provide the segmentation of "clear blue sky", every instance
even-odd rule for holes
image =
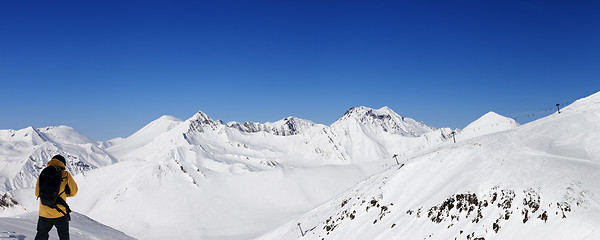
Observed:
[[[461,128],[491,110],[524,123],[535,118],[527,115],[553,108],[556,103],[566,103],[600,90],[600,2],[595,1],[253,1],[1,1],[0,6],[0,129],[19,129],[31,126],[68,125],[97,141],[128,136],[162,115],[170,115],[186,120],[200,109],[213,118],[225,121],[274,122],[290,115],[329,125],[354,106],[380,107],[388,106],[399,114],[438,127]]]

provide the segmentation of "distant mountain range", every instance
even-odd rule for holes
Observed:
[[[316,124],[310,121],[293,117],[289,117],[273,123],[263,123],[247,122],[243,123],[215,121],[203,112],[199,112],[185,121],[169,116],[164,116],[152,122],[128,138],[119,138],[104,142],[95,142],[67,126],[53,126],[42,128],[29,127],[21,130],[0,130],[0,164],[4,167],[0,169],[1,192],[32,187],[46,161],[55,154],[66,155],[69,164],[68,169],[75,174],[129,159],[158,160],[173,158],[181,159],[182,164],[189,162],[199,169],[220,172],[235,169],[243,171],[267,170],[282,163],[294,165],[313,165],[347,163],[389,158],[396,154],[405,155],[446,141],[450,136],[451,130],[447,128],[437,129],[409,118],[401,117],[389,108],[373,109],[365,107],[356,107],[349,110],[337,121],[330,126]]]
[[[67,126],[0,131],[0,193],[19,203],[15,206],[0,206],[0,216],[14,216],[25,212],[19,209],[37,209],[31,188],[44,165],[53,154],[65,154],[81,192],[69,202],[76,211],[136,238],[145,239],[179,238],[218,239],[392,239],[407,237],[413,239],[595,239],[595,227],[599,222],[599,190],[600,134],[600,97],[598,93],[573,103],[558,113],[520,127],[513,119],[489,112],[463,129],[435,128],[407,117],[403,117],[386,107],[375,109],[364,107],[351,108],[337,121],[328,126],[291,116],[273,123],[235,122],[223,123],[199,111],[187,120],[166,116],[158,118],[127,138],[119,138],[104,142],[94,142]]]
[[[374,175],[307,213],[262,236],[258,239],[453,239],[479,240],[502,239],[600,239],[600,141],[600,92],[579,100],[557,113],[531,123],[518,127],[514,121],[490,112],[468,126],[458,135],[456,144],[447,142],[401,159],[402,165],[390,167]]]

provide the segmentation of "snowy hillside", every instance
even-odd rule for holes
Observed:
[[[68,159],[68,170],[75,174],[95,168],[108,165],[117,161],[113,158],[102,149],[97,146],[97,143],[80,134],[72,128],[65,126],[59,126],[55,127],[37,128],[30,127],[19,130],[0,130],[0,193],[16,189],[34,187],[37,177],[49,159],[56,154],[61,154]]]
[[[332,125],[349,125],[349,122],[361,124],[363,126],[369,126],[374,131],[378,130],[404,136],[418,137],[428,132],[435,130],[435,128],[428,126],[421,122],[418,122],[410,118],[401,117],[388,107],[384,107],[378,110],[360,106],[349,109],[338,121]]]
[[[331,125],[329,130],[338,141],[340,146],[352,161],[356,162],[390,158],[395,155],[403,156],[420,151],[427,148],[441,144],[450,139],[452,130],[448,128],[436,129],[421,122],[418,122],[410,118],[402,117],[387,107],[379,109],[374,109],[363,107],[356,107],[349,110],[338,120]]]
[[[78,213],[72,213],[72,220],[70,224],[70,238],[74,240],[127,240],[132,240],[134,239],[114,229],[101,224]],[[36,234],[36,229],[38,217],[37,214],[26,214],[16,217],[8,218],[0,217],[0,239],[5,240],[21,240],[34,239]],[[49,239],[54,240],[58,239],[56,231],[55,229],[51,230]]]
[[[562,112],[514,129],[461,141],[456,144],[449,142],[425,152],[403,158],[400,166],[394,166],[360,183],[334,199],[274,230],[258,239],[397,239],[401,238],[418,239],[545,239],[600,239],[600,138],[600,92],[566,107]]]
[[[205,239],[246,239],[257,236],[317,206],[376,172],[390,162],[393,154],[408,154],[448,140],[449,129],[438,130],[408,118],[402,118],[386,107],[378,110],[361,107],[350,110],[331,127],[292,117],[272,123],[224,123],[213,119],[201,111],[185,121],[166,115],[152,122],[128,138],[121,138],[98,144],[103,152],[118,159],[117,163],[75,176],[80,188],[78,196],[70,200],[74,209],[94,219],[142,239],[160,239],[174,236],[153,226],[159,225],[171,229],[178,229],[177,237],[201,236]],[[31,200],[31,194],[17,194],[14,198],[20,205],[9,210],[18,214],[20,208],[36,209],[36,202]]]
[[[105,149],[120,160],[136,159],[141,160],[161,160],[165,158],[184,159],[179,162],[191,162],[194,166],[189,167],[219,172],[246,172],[270,169],[281,164],[308,166],[327,164],[361,162],[391,157],[395,154],[407,154],[440,144],[449,138],[451,130],[433,128],[409,118],[401,117],[387,107],[377,110],[361,107],[350,110],[330,127],[305,120],[291,117],[272,123],[263,124],[248,122],[241,124],[233,121],[227,124],[212,119],[203,112],[199,112],[185,121],[165,116],[154,121],[128,138],[110,141]]]
[[[128,138],[113,142],[105,150],[119,159],[120,163],[103,168],[76,179],[87,197],[76,198],[72,200],[87,215],[136,237],[147,239],[158,239],[168,236],[159,229],[152,227],[158,225],[177,230],[179,237],[198,236],[204,239],[248,239],[266,231],[326,201],[379,170],[381,166],[392,162],[391,154],[384,144],[393,141],[412,144],[401,147],[408,152],[444,142],[442,132],[407,118],[403,119],[388,109],[381,109],[376,116],[366,108],[361,108],[367,110],[360,114],[346,115],[330,127],[292,117],[273,123],[221,123],[200,112],[185,121],[169,117],[161,117]],[[345,148],[358,149],[365,144],[378,147],[354,159]],[[388,161],[368,163],[375,160],[381,160],[383,155]],[[115,219],[114,215],[124,213],[124,217]],[[350,128],[341,122],[354,123]],[[132,221],[137,221],[137,226],[128,225]],[[326,164],[344,164],[330,167]],[[109,181],[104,178],[108,175],[112,176]],[[428,140],[426,134],[433,134]],[[147,211],[154,212],[148,216]],[[397,131],[406,130],[403,134]]]
[[[80,163],[70,166],[81,191],[68,202],[78,213],[139,239],[299,239],[304,231],[307,239],[393,239],[409,236],[413,239],[597,239],[597,227],[600,222],[600,178],[600,99],[600,93],[576,102],[559,113],[519,127],[513,120],[491,112],[479,118],[456,135],[457,143],[453,143],[450,128],[437,129],[398,114],[388,108],[374,109],[363,107],[352,108],[330,126],[292,117],[272,123],[232,122],[226,124],[200,112],[185,120],[164,116],[152,122],[131,136],[97,144],[67,127],[50,128],[0,132],[1,163],[8,167],[0,170],[5,179],[16,179],[22,168],[18,164],[38,150],[33,167],[26,182],[33,183],[44,162],[55,153],[69,153],[69,162],[85,162],[90,170],[81,175]],[[7,206],[0,207],[0,216],[18,216],[38,207],[30,185],[13,185],[9,189],[15,189],[4,197]],[[5,217],[0,224],[20,220]],[[396,165],[395,154],[402,165]]]
[[[281,169],[230,175],[215,173],[208,174],[206,178],[194,181],[174,160],[158,162],[127,161],[98,169],[76,179],[80,186],[80,195],[70,200],[72,206],[77,206],[77,210],[96,220],[140,239],[250,239],[278,226],[332,198],[368,176],[376,172],[379,166],[360,166],[352,165],[326,166],[313,168]]]
[[[456,135],[456,139],[459,141],[465,140],[476,137],[482,136],[488,134],[500,132],[513,129],[520,125],[513,119],[502,116],[494,112],[489,112],[484,115],[468,125],[463,129]]]

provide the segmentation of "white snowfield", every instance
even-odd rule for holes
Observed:
[[[513,129],[520,125],[514,120],[510,118],[505,117],[493,112],[489,112],[484,115],[461,130],[456,136],[457,141],[463,141],[472,138],[477,137],[488,134],[500,132]]]
[[[508,131],[443,145],[402,159],[403,166],[392,167],[372,176],[342,194],[313,210],[264,235],[258,239],[484,239],[600,239],[600,92],[578,101],[556,114]],[[300,232],[298,224],[302,227],[304,232]]]
[[[138,239],[439,239],[599,239],[600,205],[600,92],[574,103],[558,113],[520,127],[515,121],[492,112],[486,114],[462,130],[455,130],[457,143],[453,143],[452,130],[448,128],[437,129],[397,114],[389,108],[373,109],[362,107],[352,108],[332,125],[327,126],[292,117],[273,123],[245,123],[216,121],[200,111],[187,121],[164,115],[128,138],[120,138],[97,144],[66,127],[65,136],[55,134],[47,138],[44,129],[0,130],[0,165],[7,166],[0,171],[0,193],[8,192],[5,198],[16,200],[17,205],[0,206],[0,234],[27,235],[36,229],[3,227],[24,218],[35,219],[37,204],[32,187],[44,163],[55,153],[68,153],[69,166],[80,188],[78,195],[67,200],[74,210],[101,223]],[[83,225],[85,239],[117,239],[92,234],[95,224]],[[29,139],[33,132],[40,132],[38,139]]]
[[[106,239],[119,240],[133,240],[134,238],[128,236],[116,230],[101,224],[85,216],[78,213],[71,213],[72,220],[70,223],[70,239],[75,240],[102,240]],[[0,240],[25,240],[34,239],[36,234],[36,229],[38,217],[37,212],[10,218],[0,218]],[[56,240],[58,239],[55,227],[50,233],[50,240]]]

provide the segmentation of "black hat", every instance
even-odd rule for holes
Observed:
[[[66,165],[66,161],[64,157],[60,155],[56,155],[51,159],[56,159],[60,161],[64,164]]]

